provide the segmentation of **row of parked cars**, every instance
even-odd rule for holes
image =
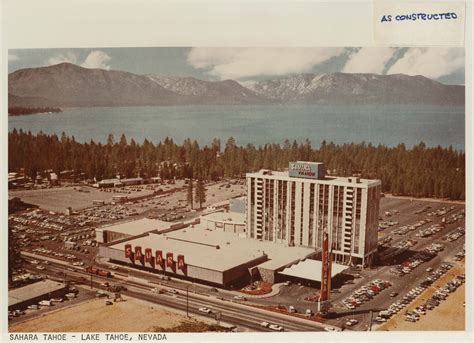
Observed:
[[[414,269],[423,263],[429,261],[434,258],[437,254],[445,248],[444,244],[438,243],[433,243],[422,250],[418,252],[400,265],[394,267],[390,269],[390,272],[399,276],[404,276],[402,275],[408,274]]]
[[[458,239],[463,236],[464,236],[465,232],[465,228],[463,227],[459,227],[454,231],[445,236],[445,239],[450,242],[454,241]]]
[[[385,322],[389,318],[404,308],[409,304],[420,294],[425,290],[427,286],[417,286],[409,291],[404,297],[398,300],[393,303],[385,310],[379,312],[377,317],[375,318],[375,322],[380,323]]]
[[[464,245],[462,250],[455,254],[453,258],[453,260],[458,261],[460,261],[464,259],[465,257],[465,245]]]
[[[424,219],[412,225],[406,225],[402,226],[397,229],[393,231],[393,233],[399,235],[403,235],[409,232],[409,231],[413,231],[422,226],[433,220],[430,219]]]
[[[420,229],[416,234],[417,238],[418,237],[424,238],[429,237],[442,230],[443,228],[444,227],[440,224],[436,224],[424,229]]]
[[[350,310],[352,310],[366,302],[367,302],[383,290],[391,286],[389,282],[379,279],[370,282],[354,291],[350,296],[342,301],[343,305]]]
[[[384,311],[380,311],[378,315],[375,319],[375,322],[382,323],[395,314],[404,308],[409,304],[428,287],[435,281],[452,268],[452,265],[448,263],[444,263],[434,271],[431,267],[426,270],[427,272],[431,272],[427,278],[420,283],[420,285],[412,289],[404,296],[393,303]],[[412,311],[406,312],[405,320],[412,321],[416,321],[418,316],[428,309],[431,309],[440,304],[438,298],[434,296],[433,297]],[[396,296],[399,295],[395,293],[392,295]]]
[[[73,262],[79,262],[77,256],[74,255],[69,253],[63,253],[40,247],[41,248],[36,248],[32,250],[32,252],[43,255],[50,256],[59,257],[59,258]],[[33,264],[37,264],[39,263],[35,263],[32,261]]]
[[[420,315],[425,315],[426,311],[434,309],[435,307],[439,305],[441,301],[445,300],[449,294],[455,291],[461,284],[465,282],[465,275],[463,274],[454,278],[450,281],[443,287],[439,289],[433,294],[431,298],[426,300],[423,304],[417,307],[414,310],[405,312],[405,321],[415,322],[420,319]]]

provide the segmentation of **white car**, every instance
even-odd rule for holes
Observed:
[[[235,300],[239,300],[243,301],[247,300],[244,296],[238,295],[237,295],[232,298]]]
[[[358,320],[354,319],[352,319],[348,320],[345,324],[345,325],[350,326],[352,326],[358,323]]]
[[[270,324],[272,325],[267,326],[271,329],[275,331],[284,331],[284,328],[282,326],[275,324]]]
[[[264,327],[268,327],[270,324],[267,322],[264,321],[260,323],[260,326]]]
[[[209,314],[212,313],[212,310],[208,308],[204,307],[200,307],[202,308],[199,308],[199,311],[203,313]]]
[[[324,331],[331,332],[335,332],[336,330],[335,328],[331,327],[324,327]]]

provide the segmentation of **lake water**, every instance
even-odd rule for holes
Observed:
[[[9,131],[15,128],[34,133],[39,132],[74,135],[77,141],[83,142],[93,140],[97,142],[106,142],[108,134],[113,133],[117,142],[122,133],[140,143],[146,138],[154,142],[162,141],[167,135],[179,144],[188,137],[197,140],[199,144],[209,144],[213,138],[220,138],[223,144],[232,135],[241,146],[250,143],[261,145],[268,143],[282,143],[285,139],[301,141],[308,138],[316,148],[324,140],[338,143],[363,142],[393,146],[403,142],[408,148],[422,141],[428,146],[451,146],[456,149],[464,150],[465,130],[465,107],[419,106],[398,105],[380,106],[357,105],[353,106],[326,106],[318,105],[248,106],[180,106],[158,107],[86,108],[76,109],[54,114],[40,114],[9,117]]]

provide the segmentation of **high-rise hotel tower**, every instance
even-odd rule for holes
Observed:
[[[369,265],[377,249],[378,220],[381,189],[381,181],[364,179],[356,177],[336,177],[326,176],[324,163],[291,161],[288,172],[279,172],[267,170],[246,174],[247,182],[247,237],[297,246],[304,246],[321,249],[324,229],[329,233],[329,245],[332,249],[334,262]]]

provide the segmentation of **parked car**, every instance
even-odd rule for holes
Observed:
[[[357,324],[358,322],[359,321],[355,319],[352,319],[348,320],[345,324],[345,325],[350,327]]]

